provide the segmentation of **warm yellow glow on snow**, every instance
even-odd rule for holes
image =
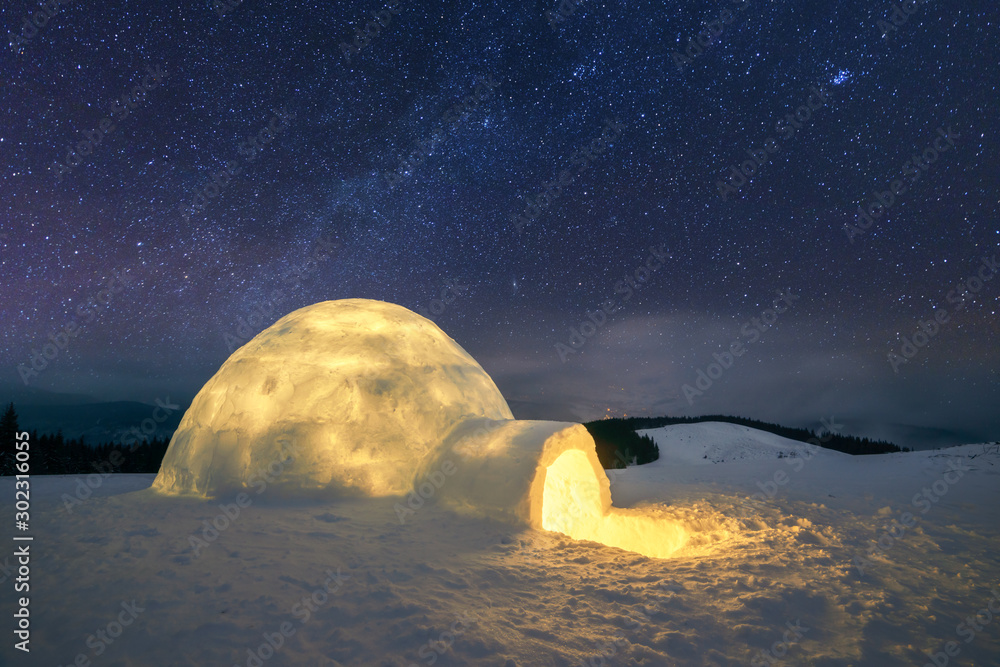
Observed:
[[[655,518],[639,510],[625,510],[603,505],[598,481],[588,457],[580,450],[570,450],[562,454],[546,470],[542,507],[542,526],[547,530],[562,533],[575,539],[588,540],[658,558],[669,558],[683,547],[687,539],[687,532],[680,523],[666,519]]]
[[[163,494],[218,497],[251,487],[261,470],[282,461],[282,471],[269,486],[290,492],[320,490],[368,496],[402,495],[414,489],[414,474],[424,459],[434,453],[454,426],[470,418],[505,420],[514,418],[498,388],[474,359],[430,320],[397,305],[362,298],[318,303],[290,313],[234,352],[197,395],[174,435],[153,488]],[[284,438],[296,444],[291,457],[283,453],[278,443]]]
[[[659,558],[696,553],[700,547],[729,535],[714,516],[677,513],[662,517],[657,510],[612,508],[609,480],[597,458],[594,440],[583,425],[561,422],[515,420],[497,386],[481,366],[434,323],[400,306],[363,298],[317,303],[290,313],[235,351],[198,393],[173,436],[152,489],[159,494],[220,497],[251,489],[273,489],[276,494],[323,493],[377,497],[407,497],[403,515],[431,498],[459,510],[558,533]]]

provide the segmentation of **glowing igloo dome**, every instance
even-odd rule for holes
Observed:
[[[550,421],[516,421],[492,379],[467,352],[429,320],[400,306],[363,298],[317,303],[288,314],[235,352],[197,394],[172,438],[152,490],[158,494],[218,497],[252,488],[290,494],[319,491],[367,496],[436,497],[456,510],[553,531],[659,557],[670,556],[686,542],[686,530],[679,524],[655,520],[641,511],[612,508],[609,481],[598,460],[593,439],[582,425]]]
[[[198,393],[173,437],[153,487],[162,493],[212,496],[274,477],[273,483],[284,488],[337,489],[374,497],[409,492],[416,470],[457,422],[476,416],[505,421],[514,418],[500,391],[478,363],[431,321],[403,307],[374,300],[350,299],[317,303],[288,314],[235,352]],[[261,476],[273,465],[280,464],[280,475]]]

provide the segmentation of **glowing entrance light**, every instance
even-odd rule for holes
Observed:
[[[588,540],[658,558],[667,558],[681,550],[687,540],[687,532],[680,523],[666,519],[659,519],[641,511],[615,508],[602,503],[599,482],[588,458],[581,450],[570,450],[562,454],[547,468],[542,499],[542,527],[547,530],[561,533],[578,540]]]
[[[151,492],[170,496],[221,497],[250,488],[259,489],[261,471],[269,472],[268,493],[330,500],[348,496],[433,499],[452,510],[490,518],[523,527],[552,531],[657,558],[694,554],[730,535],[716,511],[671,506],[669,515],[656,509],[621,509],[612,507],[609,481],[597,456],[594,440],[583,425],[565,422],[515,420],[505,399],[484,369],[459,345],[431,321],[398,305],[363,299],[320,302],[287,314],[233,353],[195,397],[174,434]]]

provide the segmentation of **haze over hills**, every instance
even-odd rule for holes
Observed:
[[[65,437],[74,439],[82,436],[89,445],[117,440],[152,417],[156,404],[134,401],[99,401],[88,395],[51,392],[29,387],[4,387],[0,392],[3,406],[13,400],[22,428],[43,433],[54,433],[61,429]],[[899,423],[880,423],[873,419],[843,419],[838,415],[838,421],[844,425],[844,434],[889,442],[916,450],[924,450],[998,440],[1000,434],[980,433],[973,430],[942,428]],[[555,400],[549,404],[541,405],[515,399],[508,402],[517,419],[551,419],[571,421],[586,421],[585,414],[594,412],[594,408],[569,408]],[[151,437],[170,437],[190,403],[190,398],[169,396],[164,399],[173,407],[166,419],[157,423]],[[818,424],[790,423],[783,426],[816,429]]]
[[[878,440],[885,440],[917,450],[924,450],[991,441],[1000,440],[1000,433],[983,433],[968,429],[952,429],[897,423],[880,423],[873,420],[853,420],[848,431],[853,435]]]
[[[109,442],[116,442],[136,428],[151,438],[169,438],[177,427],[189,403],[168,396],[160,401],[164,406],[134,401],[98,401],[88,395],[56,393],[29,387],[6,388],[0,394],[3,407],[12,401],[18,414],[19,425],[24,430],[53,434],[60,430],[67,439],[83,438],[86,443],[93,445]]]
[[[0,385],[0,397],[3,397],[3,403],[13,402],[17,405],[74,405],[101,402],[90,395],[49,391],[18,383],[16,384]]]
[[[843,426],[843,434],[873,440],[882,440],[914,450],[926,450],[975,443],[990,442],[1000,439],[1000,433],[988,432],[984,429],[958,429],[901,423],[881,422],[869,417],[859,418],[846,418],[838,413],[835,420]],[[601,411],[596,406],[583,402],[569,406],[555,398],[547,402],[522,400],[514,396],[507,401],[517,419],[552,419],[585,422],[600,418],[591,416]],[[810,422],[791,420],[780,425],[815,430],[821,425],[819,421]],[[754,416],[753,418],[769,423],[775,421]],[[644,414],[628,413],[628,416],[648,416]],[[660,416],[665,413],[656,413]]]

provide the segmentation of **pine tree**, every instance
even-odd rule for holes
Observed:
[[[14,474],[15,450],[16,435],[19,431],[18,417],[12,401],[0,419],[0,475],[10,475]]]

